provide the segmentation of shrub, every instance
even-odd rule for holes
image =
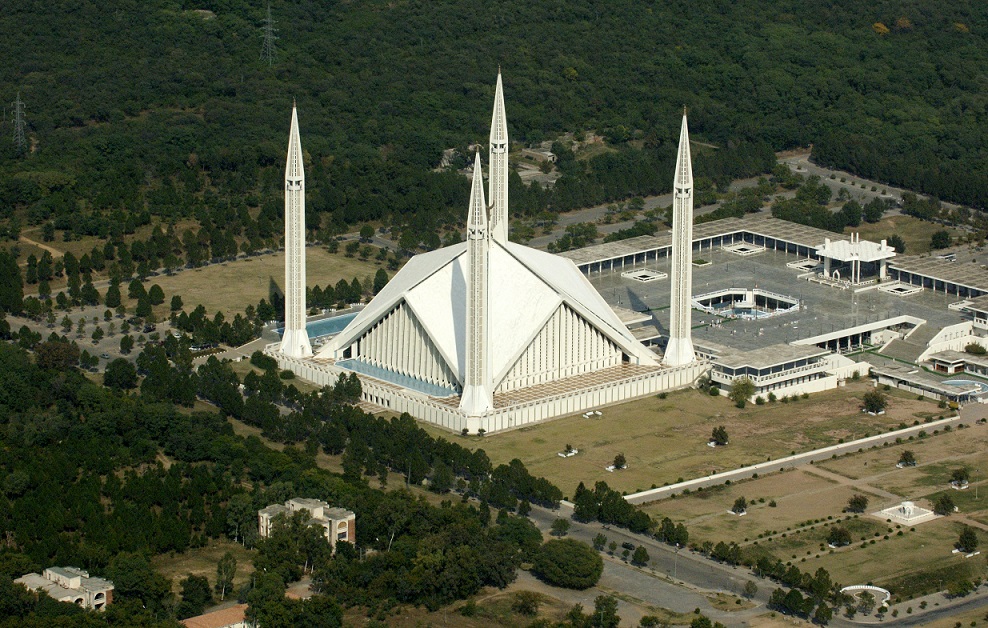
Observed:
[[[598,553],[585,543],[571,539],[547,541],[535,556],[532,572],[550,585],[581,590],[594,586],[602,574],[603,562]]]

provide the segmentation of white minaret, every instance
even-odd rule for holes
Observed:
[[[497,79],[494,105],[489,142],[489,192],[488,196],[491,205],[490,228],[492,239],[500,243],[508,242],[508,139],[501,74],[499,69]]]
[[[664,358],[665,365],[677,366],[693,363],[695,356],[691,336],[692,247],[693,199],[693,182],[686,113],[684,109],[675,174],[673,211],[671,280],[670,335]]]
[[[305,241],[305,195],[303,159],[296,110],[293,102],[293,107],[285,179],[285,269],[286,273],[285,290],[285,326],[280,351],[290,357],[309,357],[313,355],[306,329],[306,294]]]
[[[470,432],[476,432],[480,425],[479,418],[493,407],[492,393],[490,385],[487,349],[488,339],[487,311],[488,307],[488,257],[490,246],[490,237],[484,193],[481,161],[479,151],[475,158],[467,228],[466,327],[465,370],[460,408],[468,417],[475,418],[466,425]]]

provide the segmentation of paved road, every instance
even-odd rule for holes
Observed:
[[[623,529],[606,526],[597,522],[584,523],[571,519],[572,508],[564,505],[557,511],[534,507],[529,515],[543,531],[548,531],[555,519],[562,517],[571,520],[571,526],[567,536],[591,544],[594,536],[600,532],[619,545],[625,542],[645,546],[651,560],[647,568],[634,567],[620,559],[622,549],[618,549],[614,558],[605,555],[605,575],[600,585],[622,592],[648,604],[680,612],[689,612],[697,608],[710,617],[731,626],[748,625],[747,620],[762,612],[771,592],[777,585],[753,575],[745,568],[727,566],[705,558],[685,548],[677,550],[647,535],[637,535]],[[748,580],[754,581],[760,589],[754,599],[757,607],[744,611],[728,613],[713,608],[705,595],[721,592],[739,595]]]

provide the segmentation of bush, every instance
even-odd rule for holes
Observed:
[[[603,571],[603,562],[598,553],[585,543],[571,539],[549,540],[540,549],[535,558],[532,569],[533,573],[550,585],[581,590],[593,587],[598,581]]]
[[[259,350],[251,354],[250,362],[252,365],[265,371],[277,368],[277,360],[264,354]]]

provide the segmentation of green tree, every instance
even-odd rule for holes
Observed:
[[[936,515],[947,516],[954,512],[955,505],[952,498],[947,494],[941,494],[933,503],[933,510]]]
[[[23,283],[20,270],[16,259],[8,251],[0,250],[0,312],[15,314],[21,314],[23,307]]]
[[[538,610],[543,601],[543,596],[537,592],[529,591],[518,591],[513,595],[511,604],[512,610],[520,614],[528,616],[534,616],[538,614]]]
[[[747,500],[742,496],[736,499],[731,509],[734,513],[739,515],[745,513],[747,508]]]
[[[908,450],[905,450],[901,452],[897,465],[902,467],[911,466],[916,466],[917,462],[916,458],[912,451]]]
[[[902,237],[897,234],[892,234],[886,238],[886,244],[894,248],[897,254],[903,255],[906,251],[906,246],[905,242]]]
[[[79,363],[80,355],[80,351],[77,345],[65,342],[46,342],[38,344],[35,348],[35,359],[38,366],[43,369],[51,369],[59,371],[63,371],[75,366]]]
[[[207,604],[211,602],[212,596],[208,581],[205,576],[189,575],[181,581],[181,599],[176,608],[176,615],[180,620],[202,614]]]
[[[617,599],[612,596],[606,595],[602,595],[595,598],[594,605],[594,611],[591,617],[591,626],[594,628],[617,628],[620,623],[620,618],[617,613],[618,606]]]
[[[137,316],[146,319],[150,317],[153,313],[151,301],[147,295],[139,297],[135,313]]]
[[[365,242],[369,241],[373,238],[375,231],[373,227],[369,224],[364,224],[359,231],[359,236],[361,240]]]
[[[551,525],[551,534],[558,537],[566,536],[571,526],[570,520],[563,518],[556,518]]]
[[[952,242],[952,239],[949,233],[945,230],[939,230],[932,235],[931,240],[931,248],[936,249],[944,249],[950,247]]]
[[[594,586],[599,579],[603,569],[603,562],[599,554],[586,544],[572,539],[562,539],[547,541],[540,549],[533,562],[533,573],[551,585],[575,589],[584,589]]]
[[[728,396],[735,404],[738,408],[744,408],[747,401],[755,392],[756,388],[754,383],[749,377],[742,377],[734,380],[731,386]]]
[[[727,432],[725,426],[719,426],[712,429],[711,442],[718,446],[726,446],[729,441]]]
[[[851,542],[851,534],[847,529],[841,526],[832,526],[828,535],[828,544],[838,547],[849,545]]]
[[[120,349],[121,353],[125,355],[129,354],[133,350],[134,344],[134,338],[128,334],[121,337],[120,342]]]
[[[751,599],[757,594],[758,590],[758,586],[754,581],[750,580],[746,580],[745,584],[743,588],[743,594],[747,599]]]
[[[859,494],[855,494],[849,499],[845,510],[849,512],[863,513],[867,509],[869,501],[869,497]]]
[[[962,486],[968,484],[970,476],[969,470],[965,467],[952,470],[951,479],[951,483],[952,483],[958,486]]]
[[[137,373],[133,364],[124,358],[118,358],[111,361],[107,366],[104,375],[104,385],[113,388],[127,390],[135,388],[137,383]]]
[[[373,292],[376,296],[385,286],[389,280],[387,272],[382,268],[381,268],[376,271],[373,283]]]
[[[615,469],[625,469],[627,461],[623,453],[618,453],[615,457],[612,463]]]
[[[638,545],[632,555],[631,564],[639,566],[644,566],[648,564],[650,557],[645,547],[641,545]]]
[[[233,582],[236,574],[237,564],[237,560],[231,552],[226,552],[222,558],[218,561],[217,568],[217,576],[215,588],[216,592],[220,594],[221,600],[225,600],[225,595],[227,591],[232,590]]]
[[[121,305],[121,294],[118,280],[112,280],[107,290],[104,300],[106,307],[114,309]]]
[[[978,538],[976,532],[971,526],[965,525],[961,532],[955,547],[962,552],[967,553],[972,553],[978,548]]]
[[[177,312],[182,310],[184,304],[182,298],[178,295],[173,295],[170,302],[170,310],[173,312]]]
[[[863,395],[862,400],[866,411],[872,413],[877,414],[885,410],[888,406],[888,399],[886,395],[880,391],[876,390],[867,392]]]
[[[593,537],[592,542],[594,548],[598,551],[603,551],[607,543],[607,537],[602,533],[598,533]]]
[[[165,301],[165,296],[162,288],[157,284],[153,284],[148,292],[148,297],[152,305],[160,305]]]

